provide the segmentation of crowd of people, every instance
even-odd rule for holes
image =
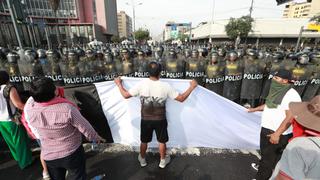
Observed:
[[[195,48],[187,46],[182,47],[162,45],[155,46],[125,47],[106,45],[85,50],[77,48],[58,50],[9,50],[1,47],[0,56],[0,81],[1,85],[0,98],[0,131],[11,151],[14,158],[22,169],[32,163],[31,152],[28,146],[28,136],[37,140],[41,149],[41,160],[43,168],[43,178],[65,179],[66,171],[73,179],[86,179],[84,151],[82,145],[82,133],[90,142],[105,142],[80,113],[76,105],[63,97],[63,90],[57,86],[83,85],[97,82],[114,80],[124,98],[139,96],[141,101],[141,144],[138,159],[141,167],[147,166],[146,152],[154,130],[159,144],[160,161],[158,166],[163,169],[170,161],[170,157],[166,153],[166,143],[169,139],[167,130],[166,109],[165,103],[168,98],[183,102],[199,84],[230,100],[247,107],[249,112],[263,111],[260,138],[261,159],[259,165],[254,167],[258,169],[256,179],[305,179],[319,179],[320,153],[320,98],[319,94],[320,80],[320,51],[316,48],[305,48],[297,52],[282,48],[264,48],[244,47],[237,49],[229,47],[207,45]],[[191,79],[190,86],[184,93],[180,94],[168,84],[158,80],[162,78]],[[147,78],[128,91],[123,87],[119,76]],[[20,99],[19,92],[24,90],[30,91],[30,96],[25,103]],[[18,109],[23,110],[21,121],[18,116]],[[25,130],[19,123],[24,123]],[[312,157],[308,156],[309,150]]]

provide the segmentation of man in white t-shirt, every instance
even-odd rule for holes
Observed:
[[[170,161],[170,156],[166,154],[166,143],[168,140],[166,112],[166,101],[168,98],[176,100],[183,103],[187,98],[196,87],[198,83],[194,80],[190,81],[190,86],[184,93],[180,94],[171,86],[167,83],[159,80],[162,69],[161,64],[156,62],[151,62],[148,66],[149,78],[140,82],[134,87],[128,91],[123,87],[122,82],[120,78],[115,79],[115,83],[119,88],[120,92],[125,99],[136,96],[140,96],[141,106],[141,121],[140,138],[141,142],[140,149],[140,153],[138,157],[141,167],[143,167],[147,165],[145,158],[148,145],[149,141],[151,143],[153,131],[155,131],[159,145],[160,160],[159,167],[164,169]]]
[[[290,82],[291,78],[291,72],[287,70],[281,69],[275,75],[272,81],[269,93],[266,99],[266,103],[262,105],[255,108],[249,108],[248,112],[263,111],[262,116],[261,124],[260,143],[261,159],[259,165],[258,171],[256,177],[257,180],[262,180],[269,179],[276,164],[281,157],[283,151],[288,143],[288,141],[292,136],[292,128],[290,128],[281,135],[280,139],[278,144],[272,144],[269,140],[270,135],[276,131],[281,124],[286,118],[289,108],[289,102],[301,102],[301,97],[295,89],[291,88],[292,86]]]

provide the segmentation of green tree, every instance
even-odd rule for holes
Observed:
[[[189,36],[185,34],[181,33],[178,35],[178,38],[181,42],[185,42],[186,39],[189,39]]]
[[[149,39],[150,39],[150,34],[148,30],[145,30],[141,28],[139,29],[138,30],[134,32],[135,38],[136,40],[140,42],[145,41]]]
[[[236,39],[238,36],[243,37],[247,37],[249,33],[252,29],[252,24],[254,20],[251,17],[247,16],[243,16],[239,18],[230,18],[229,22],[228,23],[225,27],[225,31],[228,37],[232,39]]]
[[[120,43],[121,41],[119,36],[115,35],[114,34],[111,38],[111,41],[114,43]]]

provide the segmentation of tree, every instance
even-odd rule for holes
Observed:
[[[247,16],[243,16],[239,18],[230,18],[229,22],[228,23],[225,27],[225,31],[228,37],[229,37],[234,40],[239,36],[240,38],[243,37],[247,37],[249,33],[252,29],[252,24],[254,20],[251,17]]]
[[[185,42],[186,39],[189,39],[189,36],[185,34],[181,33],[178,35],[178,38],[181,42]]]
[[[150,35],[148,30],[145,30],[141,28],[139,29],[138,30],[134,32],[135,38],[137,40],[140,42],[145,41],[149,39],[150,39]]]
[[[111,41],[114,43],[120,43],[121,41],[119,36],[115,35],[114,34],[111,38]]]

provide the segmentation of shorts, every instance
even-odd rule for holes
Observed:
[[[153,130],[154,131],[155,129],[157,139],[159,143],[164,143],[168,142],[169,139],[167,129],[167,120],[141,120],[141,125],[140,139],[142,143],[148,143],[152,141]]]

